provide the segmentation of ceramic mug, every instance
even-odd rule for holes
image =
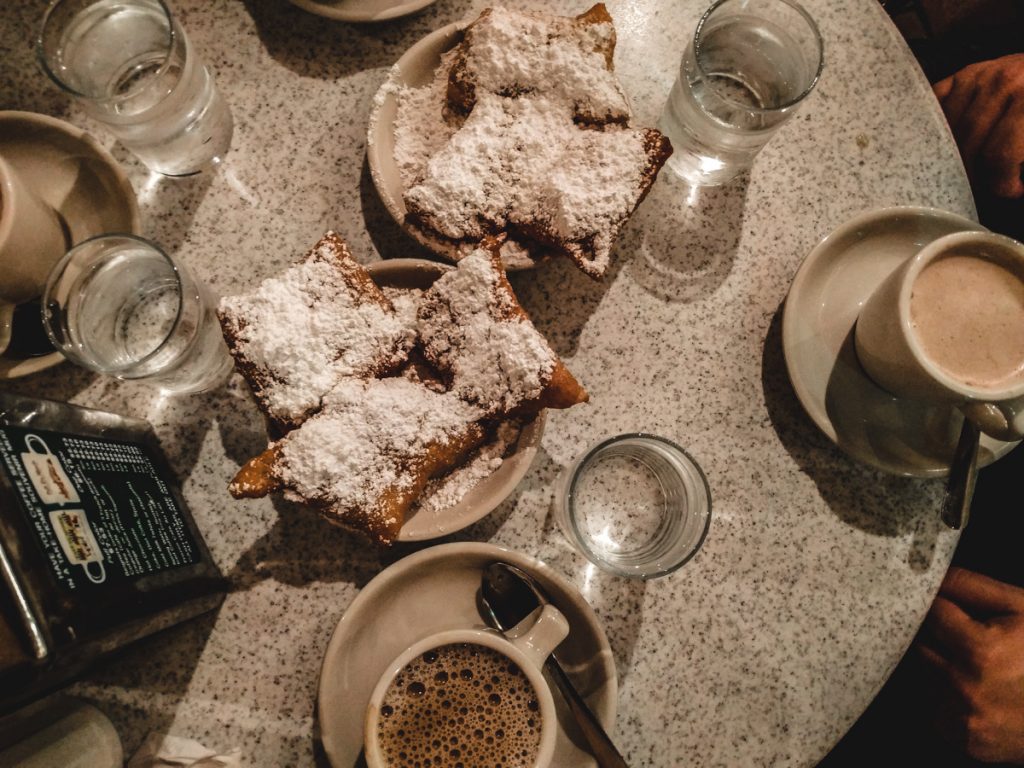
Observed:
[[[416,710],[412,720],[434,738],[446,727],[453,733],[444,732],[445,742],[435,741],[433,749],[460,750],[467,765],[473,764],[474,749],[480,748],[490,754],[504,747],[520,761],[508,764],[544,768],[551,764],[556,739],[557,719],[551,692],[541,670],[546,659],[568,633],[568,624],[562,613],[548,604],[505,633],[487,629],[457,629],[434,634],[410,647],[389,665],[371,695],[364,724],[365,759],[369,768],[391,768],[397,763],[388,761],[387,735],[380,730],[386,719],[406,717],[402,707]],[[524,737],[504,732],[501,714],[477,712],[477,707],[503,708],[509,725],[528,734]],[[474,666],[479,670],[496,669],[501,679],[481,677],[468,668]],[[424,756],[429,757],[427,735],[419,744],[404,748],[414,752],[422,745]],[[478,653],[478,661],[465,662],[458,654]],[[539,740],[529,732],[539,726]],[[523,759],[523,749],[533,754]],[[455,647],[451,654],[441,649]],[[400,687],[391,691],[396,680]],[[470,694],[460,699],[459,692]],[[516,668],[522,673],[508,672]]]
[[[0,353],[5,351],[10,339],[10,320],[16,305],[35,298],[41,294],[50,270],[65,252],[67,247],[64,231],[56,212],[35,194],[13,168],[0,157]]]
[[[888,276],[864,304],[855,326],[855,345],[859,360],[870,377],[884,389],[905,398],[958,406],[982,431],[997,439],[1011,441],[1024,437],[1024,245],[999,234],[973,231],[950,234],[932,242]]]

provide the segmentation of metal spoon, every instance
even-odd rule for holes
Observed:
[[[943,522],[952,529],[959,530],[965,527],[968,521],[977,473],[977,460],[979,448],[980,431],[977,425],[970,418],[965,418],[951,464],[946,491],[942,506],[941,515]]]
[[[484,569],[481,588],[481,599],[490,624],[501,631],[510,629],[523,620],[538,607],[551,602],[545,591],[534,578],[517,567],[501,562],[495,562]],[[558,687],[586,740],[600,768],[629,768],[596,717],[572,683],[554,654],[545,662],[545,669]]]

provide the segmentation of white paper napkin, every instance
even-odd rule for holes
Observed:
[[[241,749],[236,747],[223,754],[219,754],[193,740],[162,733],[151,733],[132,757],[125,768],[241,768]]]

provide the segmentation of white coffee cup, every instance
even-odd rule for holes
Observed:
[[[392,768],[380,739],[379,728],[383,717],[382,708],[393,681],[420,657],[445,646],[458,645],[482,646],[513,662],[521,671],[536,695],[536,712],[540,725],[540,739],[531,768],[547,768],[551,763],[556,739],[557,719],[551,692],[541,670],[546,659],[568,633],[568,623],[562,614],[550,604],[533,613],[522,622],[504,634],[488,629],[457,629],[434,634],[411,646],[390,664],[372,693],[366,714],[364,729],[365,758],[369,768]],[[431,693],[429,689],[424,695],[427,702]],[[466,726],[468,740],[470,726]]]
[[[17,304],[36,298],[42,293],[49,271],[65,252],[67,247],[64,231],[56,213],[49,205],[39,198],[11,166],[0,156],[0,354],[4,351],[9,343],[10,319]]]
[[[875,382],[899,397],[958,406],[982,431],[1000,440],[1019,440],[1024,434],[1024,341],[1000,330],[988,320],[1001,319],[1015,329],[1014,312],[1024,316],[1024,304],[1010,293],[1024,291],[1024,245],[1001,235],[981,231],[950,234],[932,242],[888,276],[864,304],[855,327],[855,346],[860,363]],[[956,326],[966,327],[963,317],[973,321],[982,338],[966,344],[966,332],[959,329],[943,337],[937,329],[947,330],[946,318],[956,318]],[[978,363],[982,356],[1004,374],[962,370]],[[930,272],[927,281],[921,281],[922,272],[943,259],[946,263]],[[1005,294],[1005,305],[996,301]]]

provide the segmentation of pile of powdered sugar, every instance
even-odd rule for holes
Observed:
[[[508,227],[521,233],[544,234],[537,243],[509,237],[501,254],[527,266],[540,243],[564,245],[590,274],[599,275],[606,271],[615,234],[639,202],[650,169],[644,131],[628,128],[629,106],[601,51],[615,38],[611,23],[576,25],[573,19],[525,14],[494,8],[470,27],[464,44],[445,54],[432,82],[418,88],[391,83],[397,102],[394,155],[404,187],[404,202],[419,226],[440,241],[471,242]],[[475,104],[462,124],[446,112],[449,74],[462,51],[466,77],[474,86]],[[614,122],[595,128],[579,125],[580,118]]]
[[[426,356],[440,368],[452,375],[452,391],[490,414],[508,413],[523,403],[539,397],[555,365],[556,358],[546,341],[528,320],[518,315],[511,299],[500,287],[501,274],[490,252],[479,247],[460,261],[457,269],[442,275],[425,295],[419,313],[419,332]]]
[[[345,510],[359,509],[364,515],[387,514],[380,502],[387,492],[408,490],[416,478],[409,467],[433,445],[444,445],[459,439],[481,418],[481,412],[452,393],[437,393],[401,377],[368,380],[348,379],[339,382],[324,400],[324,409],[278,442],[279,456],[276,471],[287,488],[286,495],[297,501],[315,501]],[[383,524],[396,522],[384,519]]]
[[[463,74],[479,96],[482,92],[504,95],[542,91],[547,98],[572,106],[574,116],[601,122],[629,120],[629,104],[614,75],[608,68],[604,52],[615,47],[615,30],[611,23],[580,23],[573,18],[536,15],[493,7],[467,30]]]
[[[595,260],[608,259],[613,228],[630,215],[638,200],[647,163],[643,132],[611,125],[604,130],[581,130],[573,121],[567,104],[541,96],[510,98],[482,94],[461,129],[429,159],[422,179],[406,191],[406,204],[434,229],[453,239],[479,239],[495,226],[541,226],[561,241],[575,242],[605,235],[595,246]]]
[[[299,419],[320,406],[322,396],[344,377],[372,375],[379,369],[400,363],[416,338],[410,322],[397,314],[379,294],[380,302],[364,295],[339,266],[340,255],[336,243],[326,236],[307,260],[288,269],[282,275],[264,280],[253,293],[221,299],[219,310],[233,336],[237,353],[263,373],[256,393],[274,416],[290,420]]]

